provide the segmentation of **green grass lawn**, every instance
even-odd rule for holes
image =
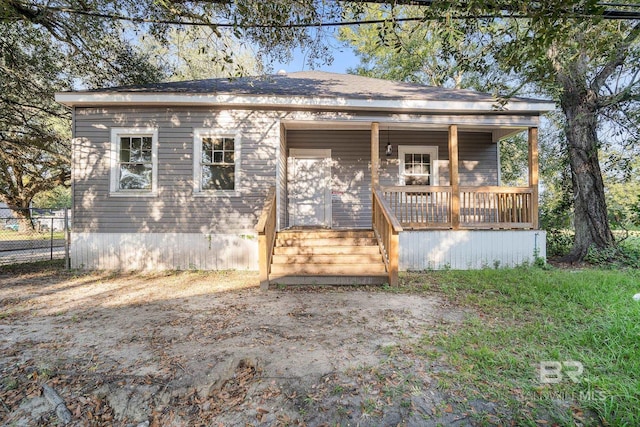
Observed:
[[[34,231],[25,233],[20,232],[11,230],[0,230],[0,241],[32,240],[51,240],[51,231],[38,233]],[[54,231],[53,236],[54,239],[65,239],[65,233],[62,231]]]
[[[444,325],[423,337],[413,351],[432,357],[442,357],[455,368],[453,372],[436,374],[441,385],[455,395],[495,402],[508,409],[510,418],[516,420],[518,425],[539,425],[541,420],[551,420],[561,425],[573,425],[584,416],[598,419],[605,425],[640,426],[640,303],[631,298],[640,291],[640,270],[583,269],[574,270],[518,268],[467,272],[436,272],[425,274],[408,274],[404,276],[405,286],[396,290],[402,292],[438,292],[453,304],[470,309],[467,318],[458,326]],[[551,361],[561,368],[558,383],[548,383],[550,371],[540,380],[540,362]],[[577,376],[579,365],[585,370]],[[571,380],[572,370],[577,381]]]

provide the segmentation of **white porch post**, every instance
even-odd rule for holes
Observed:
[[[458,154],[458,130],[457,125],[453,124],[449,126],[448,140],[449,156],[449,168],[451,191],[451,224],[453,229],[455,230],[459,229],[460,221],[460,194],[459,187]]]
[[[531,213],[532,217],[531,220],[533,229],[539,229],[538,206],[539,189],[538,186],[538,170],[539,166],[538,159],[538,127],[530,127],[528,130],[528,167],[529,171],[528,178],[528,183],[532,193]]]

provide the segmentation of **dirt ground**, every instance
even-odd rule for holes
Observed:
[[[421,296],[385,293],[378,289],[345,287],[258,289],[255,273],[207,273],[189,272],[148,275],[97,273],[67,273],[54,268],[25,267],[17,270],[0,270],[0,425],[61,425],[58,413],[67,407],[73,417],[70,425],[127,426],[352,425],[473,425],[478,413],[493,413],[492,405],[478,402],[462,410],[453,397],[440,390],[432,373],[448,369],[440,359],[412,352],[412,345],[437,324],[457,324],[465,314],[436,295]],[[51,386],[65,402],[55,408],[42,392],[42,383]]]

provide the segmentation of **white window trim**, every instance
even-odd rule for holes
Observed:
[[[406,185],[405,180],[405,154],[430,154],[431,160],[431,175],[430,186],[439,186],[439,173],[438,150],[438,146],[424,146],[398,145],[398,160],[399,167],[398,184],[403,186]]]
[[[207,128],[199,128],[194,129],[193,148],[193,194],[198,197],[235,196],[240,196],[241,168],[241,143],[240,132],[236,130],[223,131]],[[235,163],[234,180],[234,190],[203,190],[201,187],[201,169],[202,147],[202,139],[205,137],[222,138],[234,138],[234,159]]]
[[[158,193],[158,129],[153,127],[141,128],[136,127],[134,128],[111,128],[110,153],[110,196],[119,197],[157,197]],[[152,139],[152,186],[151,190],[125,190],[119,188],[119,172],[120,138],[126,136],[140,136],[143,135],[150,135]]]

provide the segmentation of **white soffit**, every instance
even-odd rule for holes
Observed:
[[[343,110],[379,110],[386,111],[390,110],[411,111],[444,112],[457,111],[457,112],[536,113],[554,110],[555,104],[548,102],[541,103],[522,101],[507,103],[503,108],[498,110],[494,102],[486,101],[464,101],[454,100],[440,101],[409,99],[363,99],[332,97],[311,97],[255,96],[247,96],[227,94],[203,94],[117,93],[68,92],[55,94],[55,101],[70,106],[98,106],[135,105],[206,106],[218,105],[242,107],[294,107],[306,109],[325,108]]]

